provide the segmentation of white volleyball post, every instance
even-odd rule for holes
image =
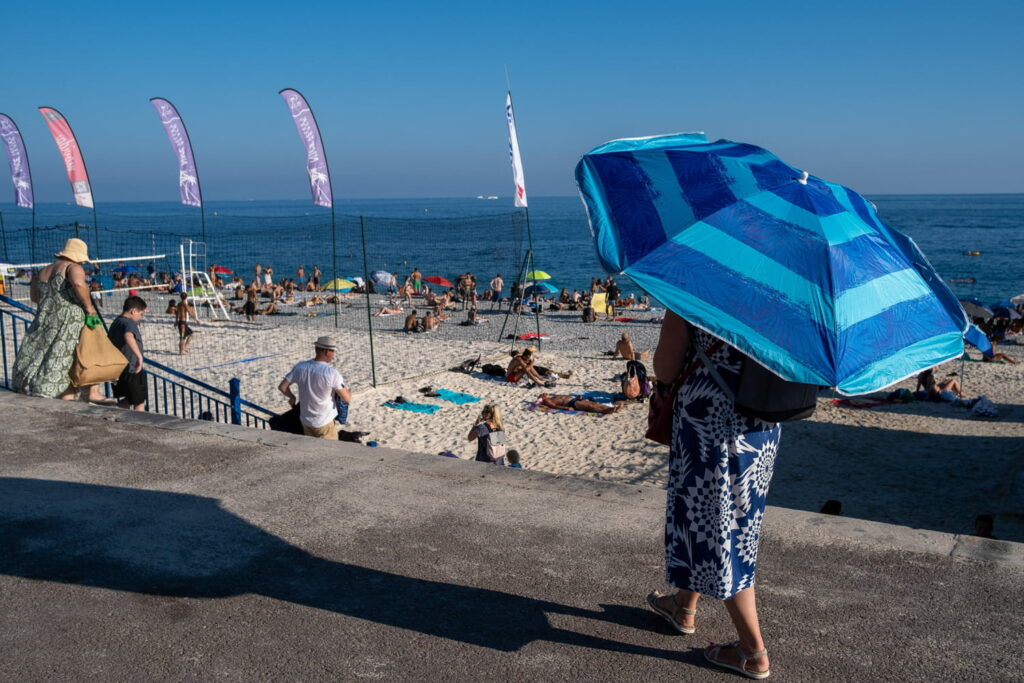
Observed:
[[[204,303],[210,308],[211,318],[216,319],[219,311],[224,320],[229,320],[230,316],[223,303],[223,299],[217,291],[213,282],[204,267],[196,268],[196,259],[200,260],[201,266],[205,266],[205,243],[195,242],[189,239],[183,239],[179,249],[181,263],[182,281],[183,290],[188,296],[191,301],[200,303],[200,308]],[[203,293],[197,295],[187,294],[196,288],[197,284]],[[195,310],[198,314],[199,307]]]

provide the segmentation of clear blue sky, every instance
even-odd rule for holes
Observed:
[[[511,76],[528,191],[532,195],[575,194],[572,169],[582,153],[609,139],[689,130],[762,145],[796,166],[867,193],[1024,192],[1024,40],[1024,2],[996,2],[583,2],[232,2],[119,3],[99,2],[8,3],[3,12],[0,110],[16,119],[26,139],[39,203],[72,200],[59,155],[35,107],[51,105],[66,114],[84,150],[97,201],[177,200],[177,170],[167,139],[147,98],[162,95],[176,104],[190,130],[206,199],[308,198],[303,151],[278,89],[294,86],[307,96],[321,124],[338,198],[511,195],[503,105],[506,63]],[[3,158],[0,201],[13,201]]]

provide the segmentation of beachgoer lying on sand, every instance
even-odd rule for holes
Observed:
[[[982,353],[982,362],[995,362],[1004,361],[1011,364],[1018,364],[1017,360],[1010,356],[1001,352],[995,352],[994,350],[995,349]]]
[[[610,406],[585,399],[581,396],[559,395],[550,395],[545,393],[540,395],[539,399],[542,404],[550,408],[568,410],[574,410],[599,414],[604,414],[617,413],[623,409],[623,403],[617,403],[613,406]]]
[[[959,381],[955,376],[950,376],[941,382],[937,381],[934,376],[934,369],[929,369],[919,374],[917,378],[917,385],[914,390],[922,389],[926,394],[926,399],[935,402],[951,402],[958,398],[962,397],[961,388]]]
[[[270,315],[278,313],[277,306],[276,302],[271,301],[262,309],[256,312],[259,315]]]
[[[398,314],[402,313],[403,310],[400,306],[396,307],[382,306],[378,312],[374,314],[374,317],[384,316]]]
[[[440,303],[439,299],[434,305],[433,310],[433,314],[436,319],[440,321],[444,321],[450,319],[448,315],[443,313],[443,308]]]

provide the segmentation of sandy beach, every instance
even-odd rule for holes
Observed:
[[[461,310],[436,333],[403,334],[401,315],[374,320],[378,386],[373,389],[367,344],[365,302],[355,299],[343,303],[336,328],[330,306],[309,317],[296,308],[287,315],[262,317],[253,325],[240,317],[198,325],[189,355],[179,356],[170,316],[163,314],[168,296],[150,296],[151,309],[142,327],[148,357],[222,388],[234,377],[240,378],[244,397],[271,410],[284,411],[288,404],[275,388],[294,363],[312,356],[312,341],[321,334],[334,334],[343,348],[335,364],[355,391],[348,428],[369,433],[366,441],[435,455],[447,450],[464,459],[473,459],[476,445],[465,438],[485,402],[501,406],[511,446],[520,450],[525,468],[647,487],[664,487],[667,470],[667,449],[644,439],[647,404],[628,404],[621,413],[605,416],[540,412],[531,408],[542,391],[577,394],[589,391],[616,392],[625,363],[605,355],[624,331],[631,334],[637,349],[653,349],[658,335],[657,313],[622,312],[636,321],[583,324],[574,312],[544,314],[541,331],[552,336],[543,342],[537,364],[575,374],[549,390],[511,385],[476,373],[472,375],[447,370],[468,358],[505,365],[511,340],[497,340],[504,315],[482,308],[487,325],[460,328]],[[784,426],[769,504],[817,512],[826,499],[840,500],[846,516],[957,533],[971,533],[976,514],[994,514],[996,537],[1024,542],[1024,365],[955,361],[940,368],[936,374],[959,373],[966,396],[986,395],[1000,410],[997,419],[972,418],[969,410],[944,403],[915,402],[861,409],[832,405],[833,394],[823,392],[813,419]],[[481,402],[458,405],[418,393],[423,387],[442,388],[478,397]],[[434,415],[407,412],[382,405],[399,396],[411,402],[440,406]],[[1000,346],[1000,350],[1024,361],[1024,346]],[[532,332],[536,323],[525,317],[519,324]],[[895,386],[914,389],[913,379]],[[116,307],[106,302],[107,318]]]

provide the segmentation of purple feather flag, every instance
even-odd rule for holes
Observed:
[[[202,207],[202,199],[198,176],[191,145],[187,131],[176,109],[168,100],[160,98],[152,98],[151,101],[164,127],[178,161],[179,169],[179,191],[182,204],[195,207]]]
[[[28,159],[23,140],[19,130],[13,120],[6,115],[0,113],[0,137],[3,141],[7,150],[12,180],[14,186],[17,206],[24,208],[33,208],[34,202],[32,183]]]
[[[294,120],[299,135],[306,149],[307,157],[307,170],[309,177],[313,201],[314,205],[330,208],[333,202],[333,198],[328,166],[318,126],[310,108],[305,99],[299,92],[293,89],[283,89],[280,93],[287,105]]]

